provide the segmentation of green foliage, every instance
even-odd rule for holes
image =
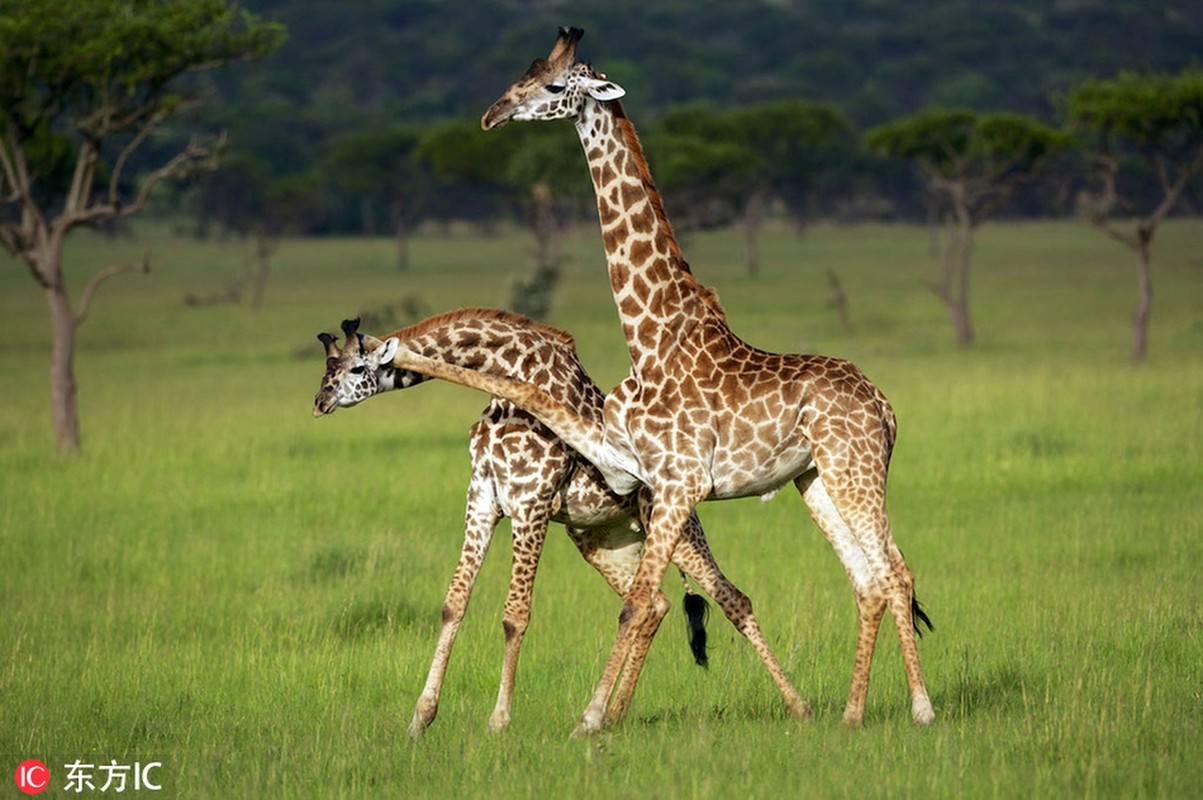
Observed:
[[[748,167],[730,146],[709,147],[710,141],[670,141],[664,149],[655,144],[652,120],[679,105],[706,103],[718,111],[800,99],[827,105],[858,128],[905,116],[935,104],[983,112],[1001,109],[1050,121],[1058,110],[1054,102],[1085,77],[1128,69],[1180,69],[1197,57],[1203,22],[1199,15],[1143,3],[1016,1],[984,8],[946,0],[894,4],[868,0],[817,4],[747,0],[647,3],[583,0],[571,4],[569,20],[563,3],[515,3],[510,0],[463,0],[451,15],[435,0],[317,4],[304,0],[254,0],[252,8],[289,26],[290,41],[269,57],[232,75],[206,73],[204,85],[224,100],[220,124],[234,143],[273,165],[273,176],[307,171],[320,155],[322,143],[350,130],[406,124],[433,126],[454,119],[472,120],[536,56],[545,55],[558,25],[581,24],[588,32],[580,54],[627,88],[626,105],[648,143],[659,181],[667,187],[687,185],[690,156],[702,162],[701,174],[739,174]],[[823,211],[839,207],[839,192],[860,194],[860,209],[919,206],[915,182],[887,174],[898,168],[854,152],[836,180],[809,172],[824,196]],[[441,213],[495,210],[496,202],[480,203],[442,186],[430,199]],[[360,230],[343,216],[325,220],[321,230]],[[711,193],[725,197],[729,187],[716,184]],[[556,191],[574,190],[567,182]]]
[[[807,172],[817,168],[834,147],[851,142],[852,127],[833,107],[804,100],[793,99],[776,101],[733,109],[729,112],[733,129],[762,160],[761,170],[766,174],[778,176],[777,180],[805,180]]]
[[[290,26],[291,43],[240,81],[222,85],[228,100],[249,109],[265,96],[287,95],[301,108],[324,109],[333,118],[353,113],[428,121],[481,114],[498,76],[517,75],[533,57],[546,54],[558,25],[577,24],[588,30],[581,52],[631,92],[630,108],[637,118],[683,103],[706,100],[722,107],[801,97],[830,102],[858,125],[873,125],[932,104],[963,105],[979,110],[1005,106],[1025,114],[1049,115],[1049,97],[1091,74],[1112,74],[1124,68],[1179,69],[1197,57],[1203,22],[1196,13],[1135,2],[1050,3],[1046,0],[1021,0],[981,7],[948,0],[919,0],[904,4],[865,0],[818,4],[753,0],[648,3],[631,0],[578,0],[572,3],[515,3],[510,0],[462,0],[451,15],[436,2],[315,4],[304,0],[257,0],[254,7]]]
[[[277,283],[257,317],[238,307],[183,310],[178,298],[242,262],[244,244],[183,241],[146,229],[133,241],[82,234],[68,252],[79,273],[138,257],[147,242],[165,256],[147,280],[101,297],[82,338],[81,384],[90,445],[81,458],[64,464],[49,453],[38,288],[12,269],[0,269],[0,371],[18,381],[0,409],[0,604],[0,752],[59,765],[73,761],[163,761],[164,797],[762,798],[793,797],[1191,797],[1203,780],[1203,592],[1196,573],[1203,558],[1203,416],[1203,326],[1197,301],[1202,229],[1195,221],[1168,222],[1159,240],[1163,306],[1154,324],[1162,347],[1138,370],[1123,359],[1129,268],[1106,241],[1076,223],[995,225],[981,231],[981,346],[971,354],[955,350],[925,284],[930,268],[927,230],[900,226],[817,227],[804,238],[766,230],[761,277],[748,281],[737,268],[738,235],[699,232],[686,245],[695,274],[718,289],[734,328],[767,350],[824,352],[854,359],[888,395],[901,420],[890,483],[891,521],[937,629],[919,645],[938,718],[929,730],[912,727],[892,626],[883,624],[864,729],[848,732],[839,723],[855,642],[855,607],[842,569],[796,497],[704,504],[700,511],[723,571],[751,596],[765,634],[817,715],[809,724],[790,721],[757,658],[718,613],[711,613],[711,669],[698,671],[689,658],[675,580],[664,584],[675,605],[652,650],[629,719],[594,740],[568,740],[612,642],[620,603],[553,527],[540,568],[509,731],[488,733],[504,637],[499,620],[509,574],[506,528],[498,530],[459,637],[438,719],[421,743],[404,736],[434,646],[444,591],[461,545],[467,429],[487,400],[451,385],[424,385],[313,421],[308,408],[325,364],[313,334],[399,290],[387,240],[285,240],[272,263]],[[513,268],[524,272],[527,236],[420,236],[406,285],[437,309],[499,302]],[[612,386],[629,368],[592,229],[570,240],[560,315],[597,380]],[[816,276],[839,269],[856,327],[842,329]]]
[[[642,137],[657,185],[667,191],[703,187],[714,193],[736,193],[741,185],[751,180],[761,165],[761,159],[738,129],[731,115],[704,103],[693,103],[672,108]]]
[[[355,192],[375,194],[403,191],[413,182],[418,166],[415,158],[421,132],[411,125],[395,125],[387,128],[373,128],[349,132],[330,141],[320,167],[327,173],[333,182]]]
[[[755,193],[784,201],[794,212],[799,212],[811,198],[815,188],[828,174],[847,171],[855,142],[849,122],[827,105],[799,100],[772,101],[723,110],[699,102],[670,109],[645,137],[656,180],[673,198],[674,206],[693,216],[713,214],[715,203],[726,203],[726,219],[744,207]]]
[[[497,138],[490,140],[483,136],[478,123],[472,121],[459,120],[447,122],[431,127],[425,134],[418,148],[418,156],[439,172],[447,176],[485,182],[495,182],[501,179],[506,170],[496,168],[506,163],[513,152],[514,138]]]
[[[1111,79],[1092,78],[1086,80],[1071,93],[1068,99],[1068,112],[1072,121],[1084,129],[1092,130],[1106,138],[1122,137],[1142,151],[1149,150],[1167,154],[1189,154],[1203,144],[1203,69],[1194,67],[1176,74],[1146,73],[1126,71]]]
[[[1072,141],[1067,134],[1028,117],[1007,113],[980,114],[966,109],[928,108],[913,116],[873,128],[864,135],[867,146],[881,154],[914,160],[931,177],[948,180],[971,178],[987,182],[1008,180],[1011,176],[1027,175],[1039,169],[1048,157],[1070,146]]]
[[[27,128],[62,115],[84,135],[100,140],[134,122],[177,107],[186,97],[171,82],[185,73],[247,59],[259,58],[278,47],[285,40],[282,26],[265,22],[221,0],[172,0],[168,2],[129,2],[125,0],[79,0],[48,11],[46,4],[29,0],[5,0],[0,5],[0,51],[6,54],[0,66],[0,106],[14,123]]]

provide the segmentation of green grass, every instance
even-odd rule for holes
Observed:
[[[999,224],[982,230],[974,268],[978,346],[958,352],[946,316],[924,284],[936,275],[925,230],[882,226],[765,233],[761,277],[741,275],[737,235],[697,234],[684,243],[698,277],[717,288],[737,332],[769,350],[823,352],[855,359],[892,399],[901,423],[889,495],[893,526],[938,629],[920,644],[938,722],[927,730],[913,729],[893,628],[883,626],[864,729],[840,726],[855,635],[854,603],[838,563],[794,496],[704,505],[708,537],[726,573],[749,594],[784,667],[817,711],[812,723],[793,723],[749,647],[714,613],[711,670],[693,668],[675,615],[662,628],[627,721],[588,741],[567,740],[611,644],[619,604],[554,528],[543,561],[509,732],[487,734],[501,659],[500,609],[508,577],[507,529],[501,527],[455,650],[437,722],[416,745],[404,735],[433,647],[443,593],[460,548],[467,431],[485,399],[459,387],[431,385],[316,421],[308,413],[324,364],[313,334],[360,310],[419,295],[433,309],[505,303],[510,279],[526,270],[527,239],[424,236],[414,243],[412,272],[395,274],[388,241],[286,241],[276,255],[266,307],[185,308],[183,295],[213,290],[238,271],[249,245],[183,241],[153,229],[137,240],[72,239],[69,264],[76,293],[95,266],[137,258],[152,244],[152,276],[120,276],[103,288],[81,333],[77,366],[86,450],[69,462],[54,456],[47,402],[48,327],[39,291],[15,263],[0,271],[4,403],[0,410],[0,768],[36,756],[58,773],[72,760],[161,761],[162,797],[595,797],[966,796],[1189,797],[1203,778],[1203,319],[1203,227],[1185,220],[1165,226],[1154,244],[1156,293],[1149,363],[1128,364],[1128,319],[1135,293],[1129,253],[1074,223]],[[594,229],[585,226],[567,242],[569,261],[552,322],[573,331],[585,362],[603,386],[620,379],[626,365]],[[829,305],[826,268],[843,280],[855,328],[843,331]]]

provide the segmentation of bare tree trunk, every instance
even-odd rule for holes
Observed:
[[[45,288],[51,318],[53,340],[51,352],[50,374],[52,410],[58,452],[64,455],[79,454],[81,444],[76,385],[73,369],[76,323],[67,291],[60,275],[58,280]]]
[[[926,204],[926,218],[925,222],[929,233],[929,241],[928,245],[929,257],[934,260],[941,255],[940,236],[940,225],[939,200],[933,196]]]
[[[365,194],[360,197],[360,205],[361,223],[363,234],[367,237],[372,237],[376,235],[376,220],[373,205],[370,198]]]
[[[970,264],[974,243],[974,229],[970,224],[963,226],[960,238],[960,244],[957,297],[951,309],[958,346],[967,347],[972,345],[974,337],[970,311]]]
[[[837,274],[832,268],[827,268],[826,274],[832,295],[829,304],[835,309],[842,328],[847,332],[851,332],[853,327],[848,307],[847,295]]]
[[[558,282],[562,260],[562,233],[555,212],[554,196],[549,185],[543,181],[533,185],[531,189],[531,225],[535,240],[535,249],[533,255],[534,269],[528,277],[516,279],[511,289],[510,308],[535,319],[546,319],[550,312],[552,303],[551,296]]]
[[[767,193],[762,189],[757,187],[750,195],[745,205],[742,223],[745,249],[744,261],[746,273],[751,276],[757,276],[759,271],[758,231]]]
[[[255,274],[251,277],[252,291],[250,309],[255,312],[259,311],[262,306],[270,273],[270,261],[278,244],[268,234],[261,232],[256,235],[256,249],[254,259],[256,266]]]
[[[559,225],[555,216],[554,196],[548,183],[539,182],[531,188],[533,230],[536,240],[536,249],[534,255],[534,265],[536,270],[557,270],[561,260],[560,255],[561,246]]]
[[[1137,265],[1137,273],[1139,292],[1138,304],[1132,320],[1133,339],[1131,356],[1134,362],[1142,363],[1147,355],[1149,322],[1152,302],[1151,250],[1152,230],[1144,225],[1138,230]]]
[[[399,272],[405,272],[409,270],[410,266],[409,239],[409,227],[406,219],[402,202],[399,198],[394,198],[390,208],[392,217],[396,249],[396,267]]]
[[[941,281],[931,288],[941,301],[949,314],[957,344],[963,348],[971,346],[974,340],[974,335],[970,311],[970,268],[972,251],[974,246],[974,231],[972,223],[959,215],[959,224],[949,226],[948,241],[945,247],[942,260]]]
[[[932,288],[943,303],[947,306],[952,293],[954,270],[954,261],[960,248],[959,239],[960,232],[950,218],[947,223],[947,243],[943,249],[941,261],[941,281]]]

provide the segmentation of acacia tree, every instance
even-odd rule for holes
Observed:
[[[749,177],[743,216],[746,267],[751,275],[758,271],[757,235],[765,206],[773,198],[781,199],[800,228],[809,213],[816,188],[826,174],[846,167],[853,140],[852,127],[839,113],[827,105],[797,99],[767,102],[730,111],[734,132],[756,156],[755,169]]]
[[[738,217],[743,232],[745,270],[755,276],[759,269],[758,234],[766,207],[774,200],[782,201],[797,221],[804,219],[822,174],[847,167],[847,155],[852,149],[852,130],[848,122],[830,107],[804,100],[783,100],[718,111],[704,105],[691,105],[669,110],[649,138],[649,153],[665,190],[679,198],[704,225],[707,220],[723,220],[723,216]]]
[[[409,234],[422,213],[424,200],[429,188],[429,174],[417,157],[417,148],[421,137],[418,129],[408,126],[395,126],[390,128],[357,131],[340,136],[331,142],[321,165],[329,180],[347,192],[355,195],[360,201],[364,235],[373,235],[378,214],[386,212],[396,243],[397,269],[402,272],[409,268]]]
[[[283,29],[218,0],[77,0],[51,6],[26,0],[0,0],[0,115],[0,244],[27,268],[46,296],[53,333],[50,371],[53,417],[59,451],[72,454],[81,448],[73,369],[76,329],[85,320],[91,295],[105,279],[137,267],[118,264],[95,273],[84,289],[78,308],[73,306],[61,263],[65,238],[75,228],[140,213],[156,184],[214,166],[221,149],[221,138],[195,138],[171,155],[133,175],[137,151],[167,122],[192,105],[193,95],[177,87],[181,75],[264,55],[283,42]]]
[[[536,318],[546,318],[551,311],[551,295],[558,282],[563,261],[562,246],[566,219],[565,206],[570,206],[573,200],[589,196],[591,185],[582,169],[579,145],[555,126],[508,126],[495,138],[483,139],[477,122],[447,122],[429,130],[418,147],[418,156],[440,178],[471,182],[478,191],[501,194],[517,206],[524,223],[535,238],[531,273],[514,281],[507,306]]]
[[[1188,184],[1203,173],[1203,69],[1194,68],[1175,75],[1124,73],[1110,80],[1092,79],[1081,84],[1068,98],[1068,110],[1072,123],[1092,138],[1091,148],[1102,189],[1096,196],[1081,198],[1089,222],[1135,253],[1139,295],[1132,321],[1132,359],[1139,363],[1147,357],[1148,331],[1152,302],[1151,246],[1157,228],[1177,204]],[[1134,170],[1125,170],[1125,163],[1134,160],[1142,162],[1155,179],[1159,194],[1142,203]]]
[[[906,158],[917,165],[932,192],[944,202],[951,217],[948,245],[945,250],[940,282],[932,287],[950,314],[958,344],[966,348],[975,340],[970,310],[970,267],[976,228],[1012,197],[1019,187],[1037,178],[1071,142],[1069,135],[1026,117],[1010,114],[978,114],[969,110],[933,109],[871,129],[866,135],[867,146],[881,154]]]

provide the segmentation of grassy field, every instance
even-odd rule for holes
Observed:
[[[901,422],[889,496],[893,526],[937,629],[920,644],[938,722],[914,729],[893,627],[883,626],[864,729],[840,726],[855,637],[854,604],[840,566],[794,495],[703,506],[709,540],[727,574],[753,598],[764,631],[817,717],[804,725],[789,719],[759,662],[719,614],[712,615],[712,668],[693,667],[675,613],[658,637],[628,720],[590,741],[568,740],[613,638],[619,603],[555,529],[546,547],[509,732],[487,733],[501,660],[500,608],[508,575],[507,535],[499,533],[456,648],[437,722],[416,745],[404,735],[434,644],[443,592],[459,551],[468,430],[485,398],[455,386],[429,385],[314,421],[309,412],[324,365],[315,334],[360,311],[418,296],[432,310],[505,303],[510,280],[527,269],[528,239],[424,236],[414,243],[412,272],[396,274],[388,241],[285,241],[276,255],[265,306],[185,307],[185,294],[215,291],[239,270],[250,245],[185,241],[152,229],[136,240],[72,239],[69,258],[77,294],[95,267],[152,253],[153,275],[118,277],[103,288],[82,331],[77,362],[85,452],[75,461],[55,457],[47,401],[48,327],[42,297],[19,265],[0,264],[0,366],[6,398],[0,409],[0,764],[9,776],[26,757],[46,761],[61,794],[66,763],[159,762],[160,797],[289,797],[1195,797],[1203,775],[1203,224],[1167,224],[1154,243],[1156,300],[1148,364],[1127,362],[1135,279],[1128,252],[1072,222],[987,226],[975,262],[976,348],[957,351],[947,318],[924,284],[936,276],[926,231],[901,226],[766,233],[761,277],[741,275],[737,235],[716,232],[685,240],[699,278],[718,289],[734,328],[752,343],[771,350],[820,352],[854,359],[889,395]],[[568,241],[569,264],[551,321],[575,333],[583,360],[604,386],[626,372],[595,230],[586,226]],[[844,331],[830,305],[825,269],[835,269],[848,293],[853,329]]]

